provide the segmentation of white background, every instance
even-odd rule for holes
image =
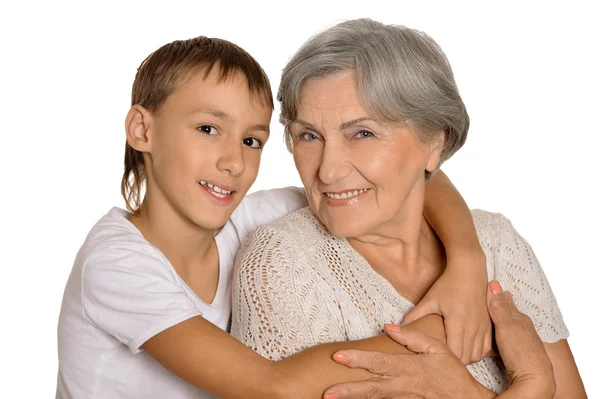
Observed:
[[[268,4],[224,1],[100,2],[25,2],[0,6],[0,181],[2,185],[0,227],[0,304],[2,312],[2,397],[54,397],[57,367],[56,327],[63,289],[76,253],[93,223],[114,205],[124,205],[119,193],[124,145],[124,118],[129,106],[131,85],[138,65],[152,51],[169,41],[202,35],[226,38],[246,48],[263,66],[277,89],[280,71],[294,51],[313,33],[341,20],[367,16],[388,23],[402,24],[428,32],[443,47],[454,69],[459,87],[473,122],[466,145],[443,168],[471,206],[504,213],[533,246],[553,288],[572,336],[569,340],[590,397],[599,397],[597,336],[599,216],[597,161],[599,144],[599,64],[600,31],[592,2],[525,2],[465,3],[404,1],[299,1]],[[259,177],[253,190],[300,183],[290,157],[284,147],[276,110]]]

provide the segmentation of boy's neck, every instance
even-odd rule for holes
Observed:
[[[214,266],[206,264],[203,260],[214,257],[215,246],[214,241],[215,230],[204,228],[195,224],[190,220],[167,204],[160,201],[152,202],[145,198],[138,214],[132,216],[130,220],[140,231],[146,240],[159,249],[168,259],[180,275],[187,274],[188,269],[197,269],[199,265]]]

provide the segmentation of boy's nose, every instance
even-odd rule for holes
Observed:
[[[237,144],[230,143],[226,143],[222,148],[222,154],[219,158],[217,164],[217,168],[221,171],[226,172],[235,177],[240,175],[244,172],[245,166],[243,149],[241,143]]]

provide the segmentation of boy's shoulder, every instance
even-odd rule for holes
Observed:
[[[152,245],[147,241],[136,227],[128,220],[130,213],[120,208],[114,207],[108,213],[101,217],[88,234],[85,241],[79,251],[78,258],[84,261],[97,252],[111,248],[132,249],[142,249],[146,252],[152,252]]]

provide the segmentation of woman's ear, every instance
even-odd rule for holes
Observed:
[[[146,152],[150,152],[151,148],[151,138],[150,129],[152,122],[152,116],[150,112],[140,105],[133,105],[130,109],[126,117],[125,125],[127,141],[130,146],[136,150],[143,153]]]
[[[430,146],[429,157],[426,168],[427,172],[433,172],[437,170],[440,166],[441,160],[441,156],[444,148],[445,140],[445,132],[440,132],[436,137],[436,138],[431,141]]]

